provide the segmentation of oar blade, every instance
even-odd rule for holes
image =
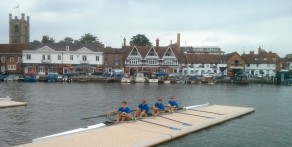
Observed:
[[[192,124],[185,123],[181,123],[186,126],[192,126]]]
[[[169,129],[176,130],[181,130],[181,128],[179,128],[168,126]]]

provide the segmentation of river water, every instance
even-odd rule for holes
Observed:
[[[135,108],[141,98],[145,98],[151,106],[157,98],[161,98],[165,101],[172,95],[176,97],[179,105],[184,106],[195,105],[205,103],[249,107],[254,107],[256,112],[245,116],[228,121],[219,125],[208,128],[160,145],[158,146],[169,146],[173,147],[180,146],[196,146],[200,147],[205,146],[279,146],[292,146],[292,87],[285,86],[258,84],[246,85],[223,84],[207,85],[203,84],[199,85],[174,84],[170,85],[146,84],[96,83],[20,83],[16,82],[6,83],[1,82],[0,85],[0,97],[11,96],[13,100],[29,102],[27,107],[20,107],[0,109],[0,147],[12,146],[31,142],[32,139],[57,133],[91,125],[105,121],[104,118],[93,119],[88,121],[80,120],[82,117],[98,115],[119,107],[121,101],[126,100],[131,107]]]

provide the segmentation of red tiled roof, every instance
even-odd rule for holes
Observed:
[[[187,57],[186,55],[188,62],[188,63],[195,64],[203,63],[206,64],[216,64],[225,63],[226,59],[227,61],[227,56],[225,55],[220,55],[204,54],[187,54]]]
[[[27,46],[26,44],[0,44],[0,53],[22,53],[22,50],[24,50],[28,47]]]
[[[250,53],[252,54],[243,54],[242,57],[246,62],[248,64],[259,64],[266,63],[270,64],[275,63],[279,60],[280,60],[280,58],[276,53],[268,52],[264,51],[266,50],[261,49],[258,54]],[[272,59],[275,58],[276,58],[276,61]],[[258,58],[258,60],[254,60],[257,58]],[[266,58],[266,60],[263,59]]]

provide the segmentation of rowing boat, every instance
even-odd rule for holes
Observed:
[[[143,118],[140,118],[123,122],[116,122],[115,119],[116,113],[115,115],[111,115],[107,116],[107,118],[106,122],[102,123],[100,123],[90,126],[84,128],[80,128],[64,132],[47,136],[34,139],[33,138],[33,142],[35,142],[52,138],[63,136],[86,131],[97,129],[110,126],[119,124],[124,123],[130,123],[138,121],[141,121],[146,123],[150,123],[154,125],[158,125],[162,127],[166,127],[173,130],[180,130],[180,128],[169,126],[162,124],[154,123],[143,119],[150,118],[156,119],[156,116],[151,116]],[[203,107],[207,107],[209,105],[208,101],[207,103],[199,105],[190,106],[184,107],[179,111],[182,111],[192,109],[192,110]],[[191,124],[168,118],[167,115],[172,115],[169,113],[167,114],[166,114],[159,118],[169,119],[168,120],[183,124],[184,125],[188,126],[192,126]],[[80,120],[84,120],[86,119],[82,119]]]

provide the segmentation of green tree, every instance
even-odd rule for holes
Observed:
[[[62,40],[60,40],[60,43],[73,43],[75,41],[70,37],[66,37]]]
[[[130,45],[145,46],[151,46],[152,44],[147,37],[143,34],[137,34],[137,35],[132,37],[130,43]]]
[[[95,36],[89,33],[85,34],[84,36],[80,36],[82,37],[78,40],[78,43],[96,43],[100,44],[102,43],[98,41],[100,40]]]
[[[56,41],[54,39],[49,37],[48,35],[44,35],[43,37],[42,35],[42,43],[53,43]]]

